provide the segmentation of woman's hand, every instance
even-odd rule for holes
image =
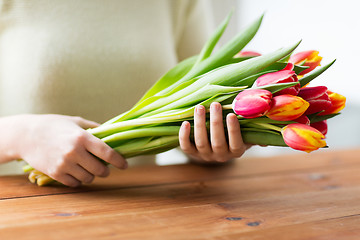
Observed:
[[[82,183],[91,183],[95,176],[104,177],[108,176],[109,172],[109,168],[102,163],[100,159],[124,170],[127,166],[127,162],[123,157],[101,140],[84,130],[84,129],[96,127],[98,124],[79,117],[74,117],[59,115],[20,115],[12,117],[16,124],[12,124],[13,128],[17,128],[13,135],[14,137],[12,147],[13,151],[17,153],[16,157],[24,160],[29,163],[32,167],[44,173],[50,177],[68,186],[74,187],[78,186]]]
[[[237,115],[231,113],[227,115],[226,120],[228,136],[228,143],[225,134],[222,113],[222,108],[220,104],[215,102],[210,105],[210,142],[209,140],[206,127],[206,110],[204,106],[196,106],[194,113],[194,136],[195,144],[191,143],[190,138],[190,131],[191,127],[189,122],[185,121],[182,125],[179,132],[179,140],[181,149],[190,157],[190,159],[196,162],[226,162],[234,158],[241,157],[245,151],[251,146],[243,143],[240,129],[240,125],[236,116]]]

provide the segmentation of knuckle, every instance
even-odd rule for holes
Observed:
[[[103,159],[109,162],[110,162],[116,158],[117,156],[116,157],[116,152],[114,150],[110,149],[106,149],[104,152]]]
[[[196,143],[196,148],[199,150],[204,150],[208,149],[208,144],[204,142],[200,141]]]
[[[211,127],[212,126],[216,128],[219,127],[223,127],[223,122],[219,120],[215,119],[216,120],[210,120]]]
[[[74,148],[71,148],[67,150],[62,154],[62,160],[61,158],[58,162],[58,167],[64,167],[67,163],[71,162],[74,158],[76,154],[76,152]]]
[[[50,171],[49,169],[48,175],[52,178],[56,180],[57,180],[59,179],[61,175],[59,170],[57,169],[51,169]]]
[[[57,181],[61,178],[62,174],[59,168],[53,168],[48,170],[48,175],[55,180],[57,180]]]
[[[74,133],[74,143],[77,145],[83,144],[86,139],[87,136],[86,135],[84,132],[85,131],[76,131],[78,132]]]
[[[228,149],[223,147],[225,146],[219,143],[212,143],[212,148],[214,152],[227,152],[225,151]]]

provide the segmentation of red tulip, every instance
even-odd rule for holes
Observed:
[[[327,93],[329,97],[331,102],[331,106],[325,110],[326,111],[320,113],[319,115],[325,115],[337,113],[339,112],[345,107],[346,99],[344,96],[334,92],[332,92],[328,90]]]
[[[294,71],[290,70],[281,70],[279,71],[265,74],[261,76],[255,81],[255,85],[259,87],[259,86],[263,86],[272,84],[285,83],[294,82],[298,82],[298,79]],[[274,96],[282,95],[284,94],[297,95],[300,89],[300,84],[295,84],[297,85],[282,90],[274,94]],[[289,66],[290,67],[292,66],[290,65],[289,64],[286,68]]]
[[[311,71],[317,67],[318,66],[320,66],[320,63],[322,59],[322,57],[318,55],[319,53],[318,51],[312,50],[308,50],[310,51],[306,51],[300,52],[291,56],[289,60],[290,63],[297,64],[303,64],[301,65],[306,66],[310,67],[306,69],[299,73],[299,75],[303,75]]]
[[[286,126],[282,130],[282,135],[285,142],[288,146],[294,149],[309,152],[313,151],[326,146],[326,142],[323,139],[326,137],[316,129],[310,126],[303,124],[297,123],[293,123],[295,124],[290,124]]]
[[[305,113],[305,115],[307,115],[323,111],[331,107],[331,101],[327,93],[327,88],[324,86],[318,86],[314,87],[309,87],[301,88],[298,95],[299,96],[311,104]]]
[[[281,95],[273,98],[271,103],[271,107],[269,111],[269,112],[265,115],[271,119],[275,120],[284,121],[290,121],[298,118],[303,115],[306,110],[309,106],[309,103],[307,102],[303,99],[299,97],[291,95]]]
[[[310,121],[308,117],[305,115],[304,115],[300,116],[300,117],[293,120],[294,121],[298,123],[309,125],[310,125]]]
[[[262,116],[266,114],[269,110],[272,97],[272,93],[270,91],[261,89],[246,89],[238,94],[233,103],[233,109],[235,113],[245,118],[254,118]]]
[[[313,127],[319,131],[325,136],[327,134],[328,128],[327,121],[325,120],[317,122],[315,122],[310,124],[311,127]]]

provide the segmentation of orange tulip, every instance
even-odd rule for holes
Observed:
[[[337,113],[341,111],[345,106],[346,101],[346,97],[337,93],[327,90],[327,93],[330,99],[331,103],[331,107],[327,108],[325,111],[320,113],[319,115],[325,115]]]
[[[265,115],[271,119],[275,120],[284,121],[290,121],[299,118],[306,111],[310,104],[303,99],[299,97],[291,95],[286,94],[284,95],[277,96],[272,99],[271,107],[269,111],[269,112]]]
[[[307,152],[310,152],[326,146],[326,140],[322,140],[326,137],[320,132],[316,129],[310,126],[303,124],[297,123],[293,123],[295,124],[290,124],[286,126],[282,130],[282,135],[285,142],[288,146],[294,149]]]
[[[318,55],[319,53],[318,51],[312,50],[308,50],[310,51],[306,51],[300,52],[295,54],[290,57],[289,62],[295,64],[303,64],[301,65],[306,66],[310,67],[306,69],[299,73],[299,75],[303,75],[313,70],[318,66],[320,66],[320,63],[322,59],[322,57]]]

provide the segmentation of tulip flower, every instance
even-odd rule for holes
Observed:
[[[334,92],[327,90],[327,93],[329,97],[331,102],[331,106],[325,110],[326,111],[320,113],[319,115],[325,115],[337,113],[339,112],[345,107],[346,99],[344,96]]]
[[[272,97],[272,93],[270,91],[262,89],[248,89],[239,93],[236,97],[233,102],[233,109],[235,113],[245,118],[254,118],[262,116],[266,114],[269,110]]]
[[[261,56],[261,54],[257,52],[253,51],[241,51],[234,56],[235,57],[250,57]]]
[[[285,143],[290,147],[294,149],[304,151],[309,153],[310,152],[326,146],[326,142],[323,139],[326,137],[316,129],[310,126],[303,124],[297,123],[293,123],[295,124],[290,124],[284,127],[281,132]]]
[[[300,117],[293,120],[291,121],[294,121],[298,123],[309,125],[310,125],[310,119],[305,115],[304,115],[300,116]]]
[[[265,115],[271,119],[281,121],[290,121],[298,118],[303,115],[309,106],[309,103],[307,102],[303,99],[297,96],[289,95],[282,95],[278,96],[275,96],[272,100],[270,111]]]
[[[285,70],[281,70],[276,72],[268,73],[261,76],[255,81],[255,86],[259,87],[268,85],[273,84],[281,83],[298,82],[298,79],[294,71],[290,70],[287,69],[290,68],[294,65],[290,64],[288,65],[287,65]],[[282,95],[284,94],[297,95],[300,89],[300,84],[295,84],[297,85],[282,90],[274,94],[274,96]]]
[[[325,136],[327,134],[328,128],[327,124],[327,120],[322,120],[324,121],[315,122],[310,124],[311,127],[313,127],[319,131]]]
[[[308,50],[310,51],[306,51],[300,52],[291,56],[289,60],[290,63],[297,64],[303,64],[301,65],[306,66],[310,67],[306,69],[299,73],[299,75],[303,75],[313,70],[318,66],[320,66],[320,63],[322,59],[322,57],[318,55],[319,53],[318,51],[312,50]]]
[[[327,88],[324,86],[317,86],[313,87],[309,87],[301,88],[298,95],[299,96],[311,104],[305,113],[307,115],[323,111],[331,107],[332,104],[327,92]]]

